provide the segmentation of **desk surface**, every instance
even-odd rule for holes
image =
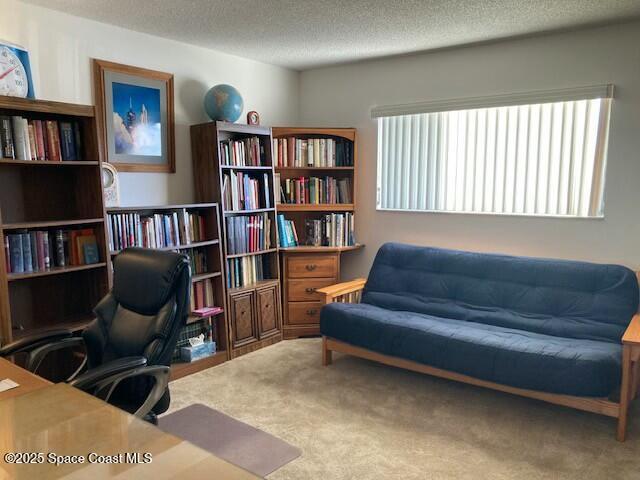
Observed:
[[[0,457],[0,479],[85,479],[98,480],[108,478],[155,480],[179,478],[192,479],[248,480],[260,478],[213,455],[185,441],[165,433],[153,426],[66,384],[57,384],[36,389],[18,396],[0,399],[0,454],[3,458],[6,452],[44,452],[44,463],[22,465],[8,464]],[[106,455],[139,453],[143,462],[145,452],[152,455],[151,463],[88,463],[91,459],[90,453]],[[56,455],[79,455],[85,458],[85,464],[65,464],[58,466],[49,462],[50,452]]]
[[[8,378],[19,384],[19,386],[9,390],[0,393],[0,400],[18,396],[30,392],[34,390],[52,385],[50,382],[22,368],[3,358],[0,358],[0,380]]]

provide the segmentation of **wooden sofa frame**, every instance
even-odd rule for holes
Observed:
[[[326,336],[322,336],[322,365],[327,366],[332,363],[332,352],[338,352],[359,357],[389,365],[443,378],[544,401],[555,404],[616,418],[618,419],[617,432],[617,440],[621,442],[625,441],[629,404],[640,392],[640,314],[635,314],[622,338],[623,349],[622,356],[622,378],[619,398],[604,398],[584,397],[556,394],[513,387],[483,380],[392,356],[382,354],[348,344]],[[317,289],[317,292],[324,296],[324,304],[336,302],[347,303],[359,303],[366,279],[360,278],[355,280]]]

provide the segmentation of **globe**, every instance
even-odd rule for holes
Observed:
[[[240,116],[243,110],[244,105],[242,97],[236,88],[230,85],[224,84],[220,84],[211,88],[206,94],[204,98],[204,107],[206,112],[211,119],[215,121],[220,121],[235,122]]]

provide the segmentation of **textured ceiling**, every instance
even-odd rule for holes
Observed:
[[[106,23],[299,70],[371,58],[414,52],[582,26],[627,20],[640,15],[640,0],[348,0],[234,0],[23,0],[35,4]]]

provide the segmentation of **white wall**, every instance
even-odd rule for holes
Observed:
[[[293,71],[190,45],[135,32],[11,0],[0,0],[0,38],[29,48],[37,98],[49,100],[93,104],[91,57],[167,72],[174,74],[176,139],[176,174],[142,173],[124,173],[120,174],[122,205],[156,205],[194,201],[190,148],[189,125],[208,120],[202,106],[202,100],[207,89],[218,83],[227,83],[235,86],[243,96],[246,108],[239,122],[244,122],[246,111],[257,110],[261,115],[261,122],[266,125],[287,125],[296,123],[298,111],[298,73]]]
[[[357,203],[356,226],[359,240],[367,245],[363,252],[344,255],[344,278],[356,275],[366,275],[378,247],[387,240],[471,250],[621,263],[636,269],[640,268],[640,65],[640,23],[629,24],[436,52],[306,71],[301,74],[300,118],[303,125],[358,127],[360,179],[356,196]],[[376,187],[376,123],[369,118],[371,106],[598,84],[615,83],[616,98],[613,104],[606,183],[605,220],[528,218],[450,214],[380,212],[375,209]]]

